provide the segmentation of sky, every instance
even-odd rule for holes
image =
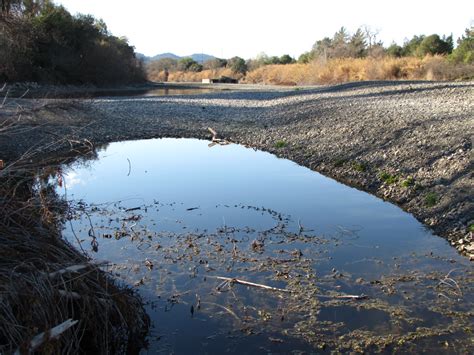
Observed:
[[[329,0],[325,1],[309,0],[166,0],[56,0],[55,4],[61,4],[72,13],[90,14],[105,21],[110,32],[118,37],[125,36],[138,52],[151,56],[166,52],[171,52],[181,56],[197,53],[204,53],[223,58],[238,56],[249,59],[263,52],[269,55],[289,54],[295,57],[310,49],[319,38],[330,37],[343,25],[352,33],[359,27],[366,25],[378,33],[378,39],[388,45],[393,41],[402,44],[405,39],[421,34],[454,35],[455,40],[463,34],[465,29],[474,24],[474,1],[464,0],[439,1],[411,0],[384,1],[380,0]]]

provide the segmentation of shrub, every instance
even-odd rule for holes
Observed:
[[[437,194],[433,192],[430,192],[426,194],[425,199],[425,204],[427,207],[431,207],[435,206],[438,202],[438,196]]]
[[[396,175],[392,175],[386,172],[383,172],[379,174],[379,178],[384,182],[387,184],[393,184],[397,182],[398,181],[398,177]]]
[[[407,188],[414,185],[414,181],[413,177],[408,177],[407,179],[403,180],[401,184],[403,188],[404,187]]]
[[[365,172],[367,169],[367,165],[365,163],[359,162],[354,162],[352,166],[353,166],[353,169],[359,172]]]
[[[276,148],[283,148],[287,146],[288,144],[287,142],[280,140],[276,142],[275,145]]]

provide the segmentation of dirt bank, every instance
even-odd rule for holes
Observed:
[[[0,140],[2,158],[8,164],[34,145],[44,147],[46,143],[68,136],[67,148],[85,139],[96,145],[109,142],[141,138],[172,137],[211,138],[206,127],[213,127],[222,138],[274,153],[350,185],[369,192],[397,204],[442,236],[447,238],[463,253],[474,259],[473,227],[474,219],[472,140],[474,132],[474,86],[472,82],[443,83],[423,82],[363,82],[326,87],[285,89],[279,90],[245,86],[246,91],[220,92],[196,96],[135,98],[129,97],[68,101],[29,100],[19,99],[8,101],[1,114],[0,119],[22,114],[20,122]]]

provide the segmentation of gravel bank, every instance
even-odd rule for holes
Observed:
[[[75,139],[87,139],[96,144],[132,139],[163,137],[181,137],[210,138],[207,126],[215,129],[221,137],[242,144],[271,152],[281,157],[285,157],[344,183],[369,192],[397,204],[442,236],[447,238],[462,252],[474,259],[473,225],[474,221],[473,167],[472,150],[474,131],[474,82],[449,83],[417,82],[363,82],[324,87],[270,90],[260,87],[245,86],[245,90],[230,92],[223,91],[199,96],[136,98],[107,98],[77,101],[72,105],[65,101],[55,101],[23,118],[22,125],[26,127],[35,126],[35,130],[10,135],[11,140],[0,142],[3,151],[13,158],[36,142],[45,142],[59,136],[67,135]],[[42,105],[44,101],[15,100],[8,107]]]

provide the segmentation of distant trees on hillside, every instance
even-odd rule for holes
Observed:
[[[29,81],[59,83],[72,83],[76,84],[89,83],[100,85],[140,82],[145,80],[145,75],[141,62],[136,58],[133,47],[129,45],[126,38],[119,38],[110,34],[105,23],[89,15],[82,15],[72,16],[64,7],[55,5],[51,0],[1,0],[0,27],[0,81]]]

